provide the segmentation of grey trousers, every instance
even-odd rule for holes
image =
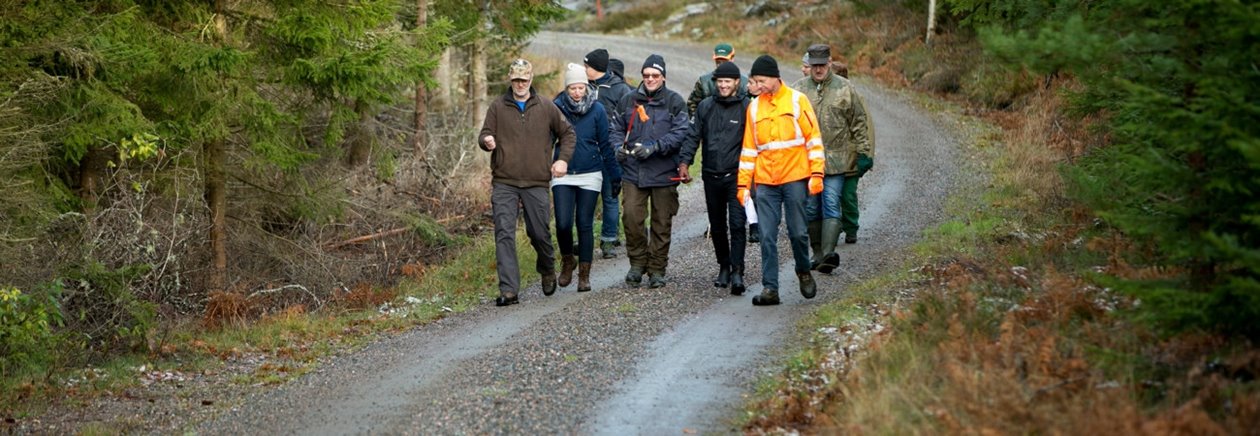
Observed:
[[[554,247],[551,242],[550,227],[551,215],[550,190],[546,187],[521,188],[494,182],[491,198],[494,226],[496,261],[500,294],[504,296],[520,294],[520,272],[515,239],[518,218],[523,205],[526,231],[532,245],[537,254],[536,271],[543,275],[555,271]]]

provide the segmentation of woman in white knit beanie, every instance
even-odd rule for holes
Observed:
[[[555,102],[574,129],[577,141],[567,174],[551,181],[556,221],[556,232],[561,258],[561,269],[557,284],[563,288],[571,283],[574,269],[578,270],[577,292],[591,291],[589,276],[594,246],[594,211],[599,198],[605,177],[611,178],[615,188],[621,187],[621,173],[609,139],[609,121],[603,107],[597,100],[588,83],[585,67],[569,63],[564,75],[565,89],[556,97]],[[577,229],[577,245],[575,254],[573,231],[575,221]]]

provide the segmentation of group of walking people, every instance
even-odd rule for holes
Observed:
[[[858,226],[856,182],[873,164],[873,141],[863,101],[846,78],[833,72],[829,45],[811,45],[802,61],[809,75],[789,86],[782,81],[777,60],[766,54],[755,59],[746,77],[734,62],[734,48],[725,42],[714,47],[715,70],[700,77],[688,99],[666,86],[667,69],[664,57],[653,53],[642,62],[638,87],[625,83],[624,64],[601,48],[588,52],[581,65],[570,64],[564,74],[565,87],[554,99],[539,95],[532,85],[534,67],[522,58],[509,65],[510,91],[489,106],[477,143],[492,155],[492,204],[501,307],[518,303],[521,288],[515,237],[518,217],[523,207],[526,232],[537,255],[536,266],[544,296],[571,284],[577,272],[577,292],[591,291],[590,273],[595,247],[594,216],[597,201],[603,203],[603,225],[599,235],[602,258],[616,257],[619,218],[624,229],[629,269],[623,281],[630,286],[666,287],[673,218],[679,210],[678,184],[691,181],[690,168],[699,154],[711,238],[719,270],[712,283],[737,295],[744,294],[745,251],[749,242],[761,241],[763,291],[751,300],[754,305],[779,305],[778,234],[781,221],[786,224],[801,295],[812,299],[818,291],[811,271],[830,273],[840,264],[835,249],[842,232],[847,243],[856,243]],[[549,230],[553,206],[560,254],[559,272]]]

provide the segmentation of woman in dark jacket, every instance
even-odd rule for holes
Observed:
[[[584,67],[570,63],[565,75],[566,89],[555,99],[555,103],[573,127],[577,138],[575,149],[566,175],[552,180],[551,185],[553,193],[556,221],[557,238],[562,258],[561,271],[557,283],[562,287],[571,284],[574,268],[578,270],[577,292],[591,291],[589,276],[594,246],[593,228],[595,207],[600,197],[604,178],[610,178],[618,189],[621,184],[621,172],[609,139],[609,121],[603,106],[596,100],[588,84]],[[573,240],[573,226],[576,219],[578,246],[575,260]]]

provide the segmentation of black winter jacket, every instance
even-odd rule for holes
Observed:
[[[743,136],[746,119],[746,110],[749,104],[748,97],[737,95],[729,97],[711,96],[702,100],[697,107],[696,115],[680,152],[680,162],[692,165],[697,151],[702,143],[702,174],[706,176],[719,176],[737,173],[742,146]]]
[[[619,114],[616,114],[617,106],[621,99],[634,91],[622,78],[611,72],[608,72],[601,78],[591,82],[591,87],[595,92],[596,98],[605,108],[609,121],[615,120]]]
[[[680,182],[669,179],[677,176],[678,155],[689,128],[689,120],[685,98],[664,85],[650,96],[642,83],[636,91],[620,99],[617,111],[620,116],[614,120],[610,133],[613,146],[629,150],[637,143],[653,145],[657,150],[647,158],[641,160],[631,156],[618,155],[618,160],[622,165],[623,180],[641,188],[673,186]],[[637,110],[642,107],[642,117]]]

